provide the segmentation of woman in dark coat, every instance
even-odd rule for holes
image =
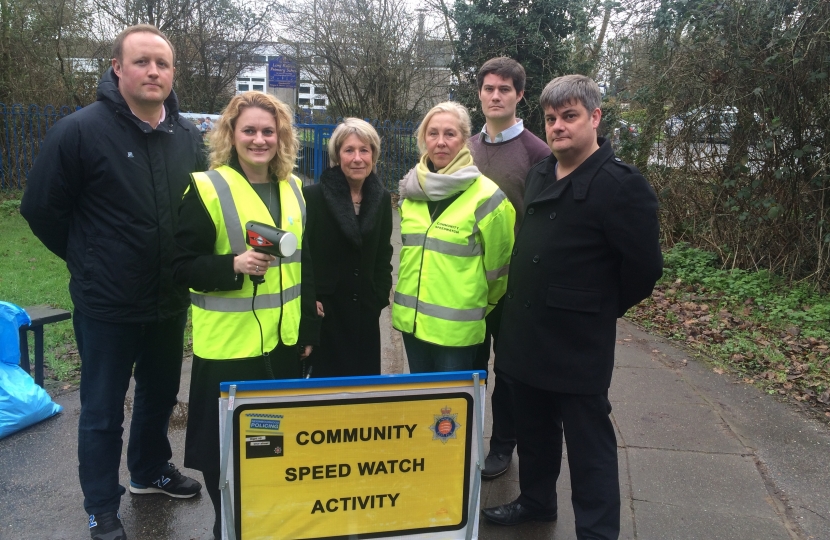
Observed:
[[[348,118],[334,130],[329,143],[329,156],[332,167],[323,172],[320,183],[303,189],[308,213],[306,233],[314,259],[314,267],[318,314],[323,316],[320,344],[309,358],[312,377],[379,375],[381,367],[379,316],[382,309],[389,305],[389,295],[392,282],[391,247],[392,212],[390,195],[373,171],[379,157],[380,139],[371,124],[356,118]]]

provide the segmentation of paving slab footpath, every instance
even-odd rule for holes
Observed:
[[[622,538],[658,540],[790,540],[803,539],[830,540],[830,429],[786,404],[727,375],[715,374],[707,363],[623,320],[617,327],[616,365],[609,397],[613,405],[612,418],[617,431],[622,496]],[[80,406],[77,390],[55,398],[66,410],[60,415],[0,441],[0,540],[81,540],[89,538],[77,473],[77,425]],[[130,540],[210,540],[213,514],[207,494],[188,500],[173,500],[163,496],[132,496],[128,493],[122,499],[121,512]],[[509,539],[575,539],[567,463],[563,463],[562,474],[558,484],[559,520],[553,523],[534,523],[508,528],[482,523],[479,538],[486,540]],[[384,373],[407,372],[400,335],[392,329],[388,308],[381,316]],[[517,456],[507,474],[482,486],[482,506],[508,503],[519,494]],[[169,427],[175,463],[182,464],[190,360],[184,362],[180,400]],[[398,229],[393,234],[395,272],[401,237]],[[122,457],[121,482],[127,485],[126,455]],[[488,403],[484,433],[489,436],[491,418]],[[127,400],[125,428],[130,421],[131,401]],[[183,469],[185,473],[202,480],[199,472]]]

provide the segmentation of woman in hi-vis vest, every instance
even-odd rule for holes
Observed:
[[[292,125],[292,112],[276,98],[260,92],[247,92],[233,97],[216,124],[210,140],[210,172],[192,174],[192,181],[182,200],[176,237],[178,251],[173,264],[174,280],[191,289],[193,336],[193,355],[184,466],[202,471],[216,514],[214,536],[221,539],[221,522],[219,482],[220,448],[217,400],[221,381],[302,378],[303,360],[318,341],[320,319],[317,315],[310,252],[303,234],[306,215],[300,180],[291,174],[300,146]],[[299,241],[294,255],[283,258],[253,251],[246,243],[244,226],[251,220],[293,233]],[[265,278],[255,289],[251,277]]]
[[[476,167],[466,143],[471,133],[470,116],[463,106],[454,102],[444,102],[432,108],[420,124],[416,139],[422,154],[420,162],[401,181],[399,187],[402,243],[399,272],[392,313],[394,327],[401,331],[411,373],[471,370],[477,347],[485,338],[485,315],[493,309],[505,291],[512,247],[515,210],[503,192]]]

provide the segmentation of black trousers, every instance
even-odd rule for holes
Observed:
[[[75,310],[73,322],[81,363],[80,401],[81,409],[78,427],[78,470],[87,514],[96,514],[118,510],[125,488],[119,484],[125,399],[131,376],[136,381],[129,440],[127,450],[127,464],[132,481],[150,485],[167,467],[173,453],[167,436],[169,419],[176,404],[180,381],[186,312],[157,323],[116,323],[92,318],[79,310]]]
[[[205,489],[210,497],[215,513],[214,534],[217,540],[221,538],[221,493],[219,489],[221,446],[219,428],[218,400],[220,396],[219,386],[220,382],[241,380],[245,381],[269,379],[263,357],[229,360],[207,360],[194,355],[191,376],[184,466],[201,471],[204,475]],[[286,346],[281,344],[269,354],[272,372],[275,379],[292,379],[302,377],[298,346]]]
[[[563,434],[567,443],[568,461],[571,478],[572,501],[575,517],[577,538],[581,540],[612,540],[618,538],[620,527],[620,495],[616,441],[613,425],[609,417],[611,406],[606,394],[584,395],[553,392],[533,387],[502,374],[501,378],[508,387],[515,415],[518,444],[520,488],[519,503],[533,509],[547,512],[557,509],[556,482],[561,470]]]
[[[495,380],[491,382],[494,386],[491,404],[493,421],[489,452],[494,453],[512,455],[516,445],[516,438],[512,406],[509,395],[509,391],[504,382],[500,382],[500,372],[495,368]],[[496,348],[504,301],[503,296],[494,309],[486,316],[486,330],[484,342],[479,346],[474,363],[473,369],[487,372],[491,348],[491,337],[493,349]]]

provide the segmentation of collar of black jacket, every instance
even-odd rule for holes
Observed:
[[[141,121],[133,115],[126,101],[120,92],[118,87],[119,79],[111,66],[104,74],[98,84],[97,91],[97,100],[111,103],[119,111],[138,122],[147,123]],[[179,106],[177,96],[172,89],[170,94],[164,102],[167,112],[167,118],[165,122],[179,119]]]
[[[327,207],[347,239],[357,247],[362,247],[362,236],[368,234],[373,228],[376,217],[382,198],[384,189],[378,177],[372,171],[365,180],[362,187],[362,198],[359,217],[355,214],[348,182],[340,166],[336,166],[326,169],[321,176],[321,190]]]
[[[559,198],[569,185],[573,185],[573,194],[574,200],[584,200],[587,196],[590,185],[593,179],[605,163],[614,156],[610,142],[604,138],[598,137],[599,148],[572,172],[560,181],[556,181],[555,169],[557,161],[553,155],[550,156],[545,173],[545,186],[535,200]]]

